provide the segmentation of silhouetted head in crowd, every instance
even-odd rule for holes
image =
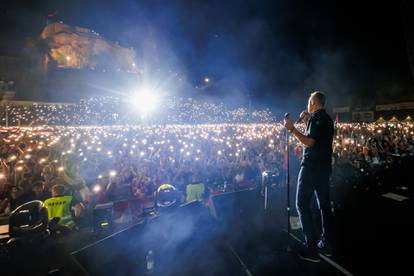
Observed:
[[[32,191],[35,195],[36,197],[40,197],[44,192],[44,182],[42,181],[36,181],[33,185],[32,187]]]
[[[59,184],[52,186],[52,197],[57,197],[64,196],[65,194],[65,187],[66,186]]]

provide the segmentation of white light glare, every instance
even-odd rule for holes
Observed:
[[[93,188],[93,190],[95,193],[99,193],[99,192],[101,189],[100,185],[96,184]]]
[[[134,106],[136,110],[140,112],[143,115],[150,113],[156,109],[157,105],[158,105],[159,99],[155,92],[148,89],[142,89],[142,90],[135,92],[131,97],[131,102]]]

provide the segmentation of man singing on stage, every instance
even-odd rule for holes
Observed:
[[[302,230],[305,238],[305,247],[301,249],[298,254],[301,259],[313,262],[320,262],[318,251],[327,256],[331,256],[330,244],[332,237],[333,216],[331,210],[329,192],[329,180],[331,172],[332,145],[334,129],[332,119],[327,113],[324,108],[326,100],[323,93],[317,91],[310,94],[307,111],[302,112],[300,116],[301,120],[306,124],[306,129],[304,133],[298,131],[289,117],[285,117],[284,124],[288,131],[298,139],[303,146],[303,157],[297,183],[296,202],[296,206],[302,226]],[[314,193],[316,196],[319,210],[321,214],[321,225],[322,233],[318,241],[313,224],[310,204]]]

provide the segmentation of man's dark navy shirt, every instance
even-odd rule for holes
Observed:
[[[313,138],[316,142],[311,146],[304,146],[303,151],[303,155],[302,166],[313,168],[318,170],[331,171],[332,153],[332,144],[333,140],[334,130],[333,122],[331,118],[324,109],[319,109],[311,115],[304,135]]]

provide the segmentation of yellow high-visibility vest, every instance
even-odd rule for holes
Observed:
[[[205,186],[201,183],[197,183],[199,184],[188,184],[186,188],[186,202],[188,203],[196,200],[201,201],[204,199]]]
[[[75,226],[75,222],[74,222],[72,217],[71,208],[72,196],[63,196],[59,197],[55,197],[45,200],[45,204],[48,210],[48,216],[49,220],[54,219],[52,218],[56,217],[60,218],[59,224],[62,224],[71,227]]]

